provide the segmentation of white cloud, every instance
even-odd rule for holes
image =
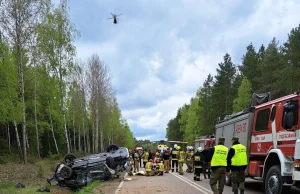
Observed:
[[[108,34],[106,39],[102,41],[77,42],[79,56],[85,58],[96,52],[111,67],[116,87],[123,90],[117,96],[121,107],[127,107],[122,112],[138,139],[148,138],[152,140],[163,137],[169,120],[176,116],[177,109],[185,103],[189,103],[190,99],[206,78],[209,73],[214,75],[219,62],[223,60],[224,54],[228,52],[232,57],[234,63],[239,63],[247,45],[252,41],[256,47],[269,42],[274,37],[283,42],[292,28],[298,26],[300,15],[300,2],[295,0],[279,1],[268,0],[262,1],[209,1],[185,0],[175,3],[169,2],[166,9],[166,2],[158,1],[152,4],[146,2],[133,5],[137,10],[133,13],[123,14],[122,19],[119,24],[99,29]],[[125,3],[115,9],[129,9]],[[136,102],[135,106],[129,107]],[[151,6],[150,9],[144,5]]]

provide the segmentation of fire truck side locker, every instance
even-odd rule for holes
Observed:
[[[249,163],[250,149],[251,134],[252,128],[254,112],[239,112],[234,115],[230,118],[229,119],[219,123],[216,126],[216,145],[218,140],[221,137],[225,137],[225,143],[224,145],[230,149],[232,145],[231,140],[233,136],[235,136],[239,138],[239,142],[245,146],[246,146],[247,151],[248,161]],[[229,186],[231,185],[230,177],[226,177],[226,185]],[[249,164],[245,173],[248,175],[248,172]]]

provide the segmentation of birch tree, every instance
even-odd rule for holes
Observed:
[[[24,94],[24,71],[23,52],[26,47],[28,42],[31,38],[40,19],[47,6],[48,1],[44,0],[2,0],[0,6],[0,25],[3,30],[5,36],[10,40],[11,44],[16,50],[16,56],[18,67],[19,90],[20,96],[20,101],[22,104],[22,125],[23,147],[23,153],[24,163],[27,164],[27,152],[26,147],[27,142],[26,119],[26,110]]]

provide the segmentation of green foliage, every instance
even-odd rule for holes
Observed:
[[[267,47],[261,45],[257,51],[252,43],[246,47],[246,52],[242,58],[242,64],[238,66],[234,65],[229,54],[225,54],[222,62],[218,64],[217,73],[214,77],[209,74],[207,78],[191,100],[190,104],[185,104],[179,109],[175,118],[170,119],[166,132],[166,137],[170,140],[184,140],[192,143],[200,135],[211,135],[215,133],[215,126],[218,118],[223,120],[225,116],[245,109],[249,107],[252,92],[259,93],[270,92],[273,99],[298,91],[300,87],[300,43],[300,24],[295,28],[293,28],[288,36],[288,41],[281,46],[274,37]]]
[[[81,190],[77,193],[79,194],[81,194],[92,193],[90,194],[94,193],[93,190],[94,188],[100,185],[100,180],[96,180],[86,186],[81,188]]]
[[[252,89],[251,82],[247,79],[246,75],[243,79],[241,84],[239,88],[238,89],[238,96],[233,102],[233,112],[235,113],[244,110],[250,106],[250,102],[252,91]]]

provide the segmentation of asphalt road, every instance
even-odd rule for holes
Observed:
[[[162,176],[157,176],[149,177],[136,175],[131,177],[128,176],[127,178],[132,178],[132,180],[125,180],[121,185],[120,189],[115,193],[122,194],[150,194],[154,193],[169,194],[212,194],[208,179],[205,180],[201,174],[202,181],[193,181],[193,173],[187,173],[185,172],[183,176],[176,173],[166,173]],[[247,179],[245,186],[245,194],[265,194],[261,189],[261,183],[255,180]],[[225,186],[223,194],[232,194],[232,187]],[[288,194],[299,194],[300,190],[295,188]]]

